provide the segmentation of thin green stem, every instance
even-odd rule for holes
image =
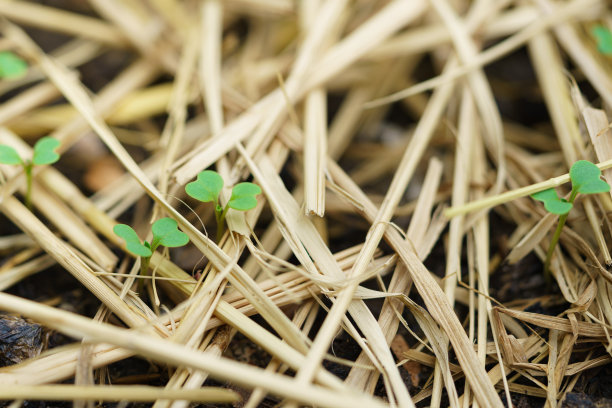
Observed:
[[[142,277],[148,274],[148,271],[150,263],[150,258],[152,257],[141,257],[140,273]]]
[[[217,224],[217,232],[216,237],[217,243],[219,243],[224,232],[225,228],[225,217],[227,212],[229,208],[227,204],[224,208],[220,207],[222,206],[216,205],[215,215]]]
[[[147,276],[151,257],[140,257],[141,262],[140,267],[140,276]],[[143,290],[144,284],[145,279],[139,279],[138,282],[138,291],[140,294]]]
[[[32,186],[32,173],[33,165],[30,161],[26,161],[23,165],[26,178],[26,190],[25,201],[26,205],[29,210],[32,210],[32,202],[31,198]]]
[[[550,270],[550,266],[553,254],[557,244],[560,238],[562,230],[565,224],[568,217],[569,212],[564,214],[559,217],[558,224],[548,249],[544,266],[544,275],[548,286],[552,283],[552,276]],[[578,193],[577,189],[572,189],[568,202],[573,204]]]

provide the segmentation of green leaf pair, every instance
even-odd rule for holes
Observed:
[[[26,62],[22,59],[13,53],[9,51],[0,51],[0,78],[13,79],[18,78],[22,76],[27,72],[28,66]]]
[[[60,146],[60,141],[51,137],[42,137],[34,146],[32,160],[26,160],[22,159],[14,148],[6,145],[0,145],[0,163],[12,165],[22,165],[26,178],[26,190],[25,201],[28,208],[32,209],[31,193],[32,189],[33,165],[45,165],[54,163],[59,160],[60,156],[55,150]]]
[[[578,194],[593,194],[606,192],[610,191],[610,185],[601,179],[601,170],[594,164],[585,160],[580,160],[573,164],[569,173],[572,184],[572,189],[568,200],[559,198],[554,188],[549,189],[532,194],[532,198],[544,202],[546,210],[552,213],[560,215],[555,232],[549,245],[544,265],[544,276],[549,287],[552,281],[550,270],[551,261],[554,253],[555,248],[560,238],[562,230],[567,219],[569,213]]]
[[[572,194],[575,198],[576,193],[587,194],[593,194],[606,192],[610,191],[610,185],[601,179],[601,170],[594,164],[585,160],[581,160],[574,163],[570,170],[570,178],[572,182]],[[564,199],[559,198],[554,188],[553,188],[532,194],[532,198],[543,202],[547,211],[560,215],[566,214],[572,209],[573,204]]]
[[[256,195],[261,194],[261,188],[255,184],[247,182],[240,183],[234,186],[229,200],[224,207],[219,204],[219,196],[223,188],[224,182],[222,178],[216,171],[206,170],[198,174],[196,181],[187,184],[185,188],[186,193],[193,198],[203,202],[213,202],[215,205],[215,216],[217,223],[217,240],[219,241],[224,231],[225,219],[226,214],[229,208],[241,211],[246,211],[256,207],[257,203]]]
[[[223,188],[224,182],[222,178],[216,171],[206,170],[198,174],[196,181],[187,184],[185,188],[187,194],[193,198],[203,202],[213,202],[218,205],[218,198]],[[233,187],[231,196],[227,204],[228,207],[240,211],[246,211],[254,208],[257,204],[257,200],[255,196],[261,193],[261,188],[253,183],[245,182],[237,184]]]
[[[176,221],[170,218],[161,218],[152,225],[153,238],[151,243],[146,241],[142,242],[136,232],[130,226],[123,224],[114,225],[113,231],[116,235],[124,239],[127,250],[135,255],[146,258],[151,257],[153,253],[159,245],[170,247],[178,247],[186,245],[189,241],[188,235],[179,230]]]
[[[60,156],[55,150],[60,146],[60,141],[51,137],[40,138],[34,146],[31,163],[35,165],[43,165],[55,163],[59,160]],[[0,145],[0,163],[12,165],[22,165],[26,163],[19,155],[15,149],[6,145]]]

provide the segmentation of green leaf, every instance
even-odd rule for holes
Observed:
[[[174,219],[168,218],[162,218],[153,223],[152,230],[154,237],[153,241],[158,243],[167,247],[179,247],[185,245],[189,242],[189,237],[183,232],[178,229],[177,223]]]
[[[585,160],[580,160],[573,164],[570,170],[570,178],[572,182],[572,187],[582,194],[592,194],[606,192],[610,191],[610,185],[601,179],[601,170],[594,164]]]
[[[560,199],[557,194],[554,188],[544,190],[537,193],[532,194],[531,197],[535,199],[544,203],[546,210],[552,213],[560,215],[566,214],[572,209],[573,205],[564,199]]]
[[[50,137],[43,137],[37,141],[34,147],[32,162],[36,165],[43,165],[55,163],[59,160],[60,155],[54,151],[60,146],[60,141],[54,138]]]
[[[240,184],[235,185],[232,191],[232,194],[228,203],[228,206],[236,210],[245,211],[249,210],[253,208],[257,205],[257,200],[255,196],[261,193],[261,188],[257,185],[249,182],[239,183]]]
[[[597,47],[599,52],[605,55],[612,55],[612,34],[609,29],[600,25],[598,25],[592,28],[592,34],[595,38],[597,43]]]
[[[187,194],[193,198],[203,202],[218,202],[218,197],[223,187],[224,182],[221,176],[216,171],[206,170],[199,173],[196,181],[187,184],[185,188]]]
[[[130,226],[123,224],[118,224],[114,226],[113,230],[116,235],[124,239],[126,245],[126,249],[135,255],[143,257],[149,257],[152,255],[152,251],[145,245],[142,244],[137,234]]]
[[[14,148],[6,145],[0,145],[0,163],[14,165],[23,164],[22,160]]]
[[[0,78],[4,78],[13,79],[20,77],[26,74],[28,67],[27,63],[22,59],[13,53],[9,51],[0,51]]]

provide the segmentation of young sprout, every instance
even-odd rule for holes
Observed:
[[[55,150],[60,144],[59,140],[51,137],[42,137],[34,146],[33,154],[31,160],[21,158],[14,148],[6,145],[0,145],[0,163],[12,165],[22,165],[26,178],[26,194],[25,198],[26,206],[31,209],[32,172],[34,165],[45,165],[54,163],[58,161],[60,156]]]
[[[610,191],[610,185],[601,179],[601,170],[594,164],[585,160],[580,160],[573,164],[570,170],[570,179],[572,183],[572,189],[568,200],[559,198],[554,188],[549,189],[533,194],[532,198],[543,202],[546,210],[554,214],[560,215],[556,229],[548,249],[544,267],[544,272],[547,282],[550,283],[550,265],[554,250],[559,240],[562,229],[567,219],[569,213],[578,194],[593,194],[606,192]]]
[[[204,202],[213,202],[215,205],[215,216],[217,224],[217,241],[219,241],[224,231],[225,223],[225,216],[230,208],[241,211],[246,211],[254,208],[257,204],[257,200],[255,196],[261,193],[261,188],[255,184],[247,182],[240,183],[234,186],[229,200],[225,206],[222,206],[219,201],[219,196],[224,184],[222,177],[216,171],[206,170],[198,174],[196,181],[187,184],[185,188],[187,194],[197,200]]]
[[[13,79],[18,78],[22,76],[27,72],[28,66],[26,62],[22,59],[13,53],[9,51],[0,51],[0,78]]]
[[[598,25],[592,28],[592,34],[595,38],[597,43],[597,47],[599,52],[604,55],[612,55],[612,34],[608,28],[604,26]]]
[[[146,241],[142,242],[135,231],[130,226],[123,224],[116,224],[113,229],[114,233],[125,241],[127,250],[141,259],[140,272],[141,275],[146,275],[148,270],[151,256],[160,245],[167,247],[178,247],[186,245],[189,241],[188,235],[179,230],[176,221],[170,218],[161,218],[152,225],[153,238],[151,242]]]

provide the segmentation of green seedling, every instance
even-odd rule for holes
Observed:
[[[261,193],[261,188],[255,184],[247,182],[240,183],[234,186],[229,200],[225,206],[222,206],[218,200],[224,184],[223,178],[217,172],[209,170],[205,170],[198,174],[196,181],[187,184],[185,188],[187,194],[197,200],[204,202],[213,202],[215,205],[215,216],[217,224],[217,240],[219,241],[224,231],[226,214],[230,208],[241,211],[246,211],[254,208],[257,204],[257,200],[255,196]]]
[[[0,51],[0,78],[13,79],[18,78],[22,76],[27,72],[28,66],[26,62],[22,59],[13,53],[9,51]]]
[[[34,145],[33,154],[31,160],[22,159],[14,148],[6,145],[0,145],[0,163],[12,165],[21,165],[24,170],[27,186],[25,199],[27,207],[31,209],[32,172],[35,165],[45,165],[54,163],[58,161],[61,156],[55,151],[60,145],[60,141],[51,137],[43,137]]]
[[[601,179],[601,170],[594,164],[585,160],[581,160],[574,163],[570,170],[570,179],[572,183],[572,189],[568,200],[559,198],[554,188],[549,189],[530,195],[535,199],[544,203],[546,210],[554,214],[560,215],[556,229],[548,249],[544,267],[544,272],[546,280],[550,284],[551,279],[550,274],[550,265],[553,254],[560,237],[562,229],[567,219],[569,213],[578,194],[596,194],[610,191],[610,185]]]
[[[597,47],[599,52],[605,55],[612,55],[612,34],[608,28],[604,26],[598,25],[593,27],[591,32],[597,43]]]
[[[141,262],[140,267],[140,274],[144,276],[148,271],[151,257],[157,248],[161,245],[167,247],[178,247],[186,245],[189,241],[188,235],[179,230],[176,221],[170,218],[161,218],[152,225],[153,238],[150,243],[146,240],[142,242],[136,232],[130,226],[123,224],[116,224],[113,229],[114,233],[125,241],[126,249],[133,254],[140,257]]]

